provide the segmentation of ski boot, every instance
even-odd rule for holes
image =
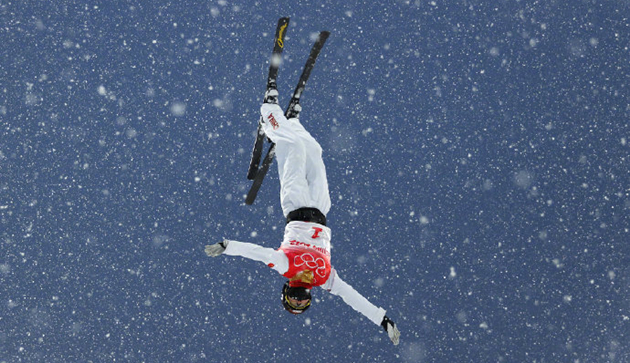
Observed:
[[[264,103],[278,104],[278,98],[279,94],[277,90],[277,88],[275,84],[270,84],[265,94],[264,99]]]
[[[299,115],[302,109],[301,105],[298,103],[297,103],[290,108],[287,114],[287,118],[289,119],[294,118],[299,118]]]

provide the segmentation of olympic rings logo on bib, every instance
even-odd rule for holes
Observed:
[[[315,272],[319,276],[323,278],[326,276],[326,263],[324,259],[320,257],[315,259],[313,255],[309,253],[305,253],[303,254],[294,256],[294,263],[295,267],[299,267],[304,265]]]

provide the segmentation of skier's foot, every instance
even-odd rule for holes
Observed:
[[[299,103],[294,105],[287,116],[287,118],[299,118],[299,115],[302,109],[301,105]]]
[[[277,90],[275,87],[271,87],[267,89],[267,90],[264,97],[264,103],[278,104],[278,95],[279,95]]]

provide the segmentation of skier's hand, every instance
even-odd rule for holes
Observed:
[[[391,341],[392,341],[394,345],[398,345],[399,343],[400,332],[395,325],[395,323],[390,319],[386,316],[385,316],[381,324],[381,325],[387,333]]]
[[[205,248],[205,252],[208,256],[212,257],[216,257],[220,255],[226,250],[228,243],[229,242],[225,240],[221,242],[211,245],[206,245]]]

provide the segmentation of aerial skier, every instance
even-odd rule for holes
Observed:
[[[220,255],[239,256],[262,262],[288,279],[282,289],[282,306],[291,314],[302,314],[312,305],[312,287],[319,286],[333,294],[339,296],[350,306],[374,323],[383,327],[395,346],[399,343],[400,332],[392,320],[387,316],[385,310],[374,305],[342,279],[331,265],[331,230],[326,225],[326,215],[330,209],[331,203],[321,146],[303,126],[298,119],[300,108],[299,104],[287,118],[278,104],[278,92],[274,85],[267,90],[261,109],[262,121],[262,129],[267,137],[275,144],[281,190],[280,191],[281,206],[287,222],[282,243],[277,250],[250,243],[227,240],[205,247],[205,252],[208,256],[215,257]]]
[[[376,324],[381,325],[396,346],[399,342],[400,333],[393,321],[386,316],[386,311],[374,305],[340,278],[335,269],[331,265],[331,231],[326,225],[326,216],[331,206],[326,172],[322,157],[322,148],[299,121],[300,106],[299,100],[319,53],[330,33],[323,30],[317,37],[285,114],[278,104],[276,80],[280,56],[284,47],[284,38],[290,18],[280,18],[277,25],[272,56],[256,141],[248,174],[253,183],[245,201],[249,204],[253,203],[270,164],[275,156],[277,160],[281,190],[280,195],[282,209],[287,222],[282,243],[278,250],[250,243],[227,240],[205,247],[206,255],[213,257],[221,255],[240,256],[263,262],[288,279],[283,286],[281,299],[283,307],[292,314],[303,314],[312,304],[311,290],[315,286],[319,286],[340,297],[350,306]],[[259,169],[264,138],[270,139],[273,143]]]

